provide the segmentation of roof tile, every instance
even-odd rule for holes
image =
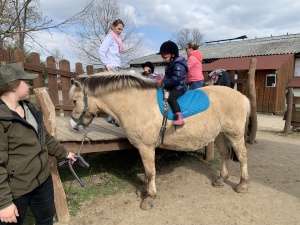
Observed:
[[[247,40],[247,39],[242,40],[219,43],[211,43],[200,47],[199,49],[202,53],[204,60],[214,59],[235,58],[243,57],[262,56],[272,55],[295,54],[300,54],[300,34],[290,34],[286,35],[252,39]],[[140,65],[147,61],[150,61],[154,63],[162,63],[161,55],[153,54],[151,55],[145,56],[131,61],[130,65]],[[186,54],[185,50],[180,50],[180,55],[186,58]]]

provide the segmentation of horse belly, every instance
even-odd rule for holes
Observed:
[[[163,145],[158,146],[165,149],[181,151],[195,151],[201,149],[206,146],[210,143],[214,141],[219,132],[215,130],[211,130],[209,129],[205,132],[200,132],[198,129],[190,130],[183,129],[181,132],[180,128],[176,128],[176,131],[171,134],[167,134],[165,137]]]
[[[174,138],[170,137],[165,137],[164,142],[162,145],[159,145],[160,148],[179,151],[196,151],[203,148],[209,144],[209,143],[213,142],[215,138],[214,137],[206,138],[201,138],[201,136],[199,134],[197,137],[193,136],[175,137]]]

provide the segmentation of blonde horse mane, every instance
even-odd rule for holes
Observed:
[[[118,72],[107,72],[99,73],[92,75],[80,75],[76,77],[76,80],[84,86],[85,90],[88,94],[99,95],[112,92],[119,90],[130,89],[134,88],[143,90],[144,89],[156,89],[159,87],[158,83],[137,73],[129,71],[122,71]]]

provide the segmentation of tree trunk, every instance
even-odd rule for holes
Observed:
[[[293,88],[288,88],[288,91],[286,95],[287,97],[287,110],[286,114],[284,130],[282,131],[285,133],[289,133],[291,130],[291,124],[293,104]]]
[[[255,58],[251,58],[250,61],[250,66],[248,74],[248,86],[250,103],[251,107],[250,124],[250,131],[248,143],[252,144],[255,143],[256,136],[258,123],[257,120],[257,105],[256,98],[255,79],[255,74],[257,59]]]

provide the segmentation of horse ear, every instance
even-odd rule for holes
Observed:
[[[77,92],[78,91],[82,91],[82,87],[80,83],[79,82],[75,80],[73,85],[75,86]]]

